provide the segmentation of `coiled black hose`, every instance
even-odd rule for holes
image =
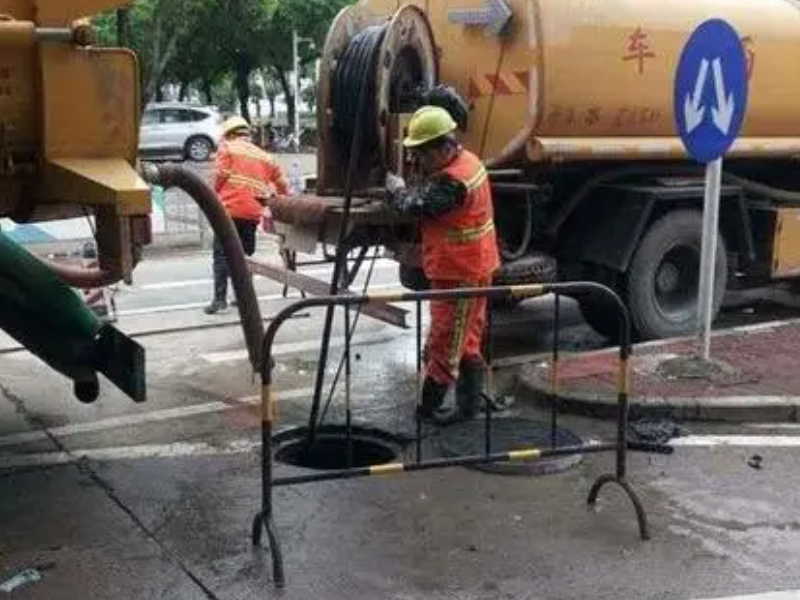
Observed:
[[[332,104],[335,108],[333,123],[333,131],[345,162],[349,161],[349,157],[358,119],[362,117],[361,125],[363,129],[361,137],[363,147],[359,149],[362,164],[378,155],[376,148],[379,138],[374,117],[376,109],[376,64],[380,47],[387,29],[387,25],[367,27],[354,36],[339,61],[334,75],[332,89]],[[359,90],[366,84],[366,100],[363,107],[359,107]],[[359,111],[363,111],[363,115],[359,115]]]

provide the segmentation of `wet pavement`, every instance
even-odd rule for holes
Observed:
[[[678,447],[673,456],[632,454],[628,477],[647,509],[653,540],[640,542],[631,503],[613,486],[603,490],[596,511],[587,511],[586,496],[595,477],[614,469],[612,454],[589,455],[568,472],[540,477],[499,476],[462,468],[281,488],[275,492],[275,513],[287,570],[287,589],[278,592],[272,585],[268,553],[250,546],[250,523],[260,504],[258,387],[245,360],[240,332],[232,326],[142,337],[148,352],[149,401],[135,406],[107,385],[96,405],[81,405],[71,398],[69,383],[23,352],[0,354],[0,585],[24,568],[38,568],[42,579],[15,590],[9,597],[40,599],[109,598],[249,598],[526,599],[696,599],[800,588],[800,500],[794,492],[800,482],[798,430],[794,424],[693,424],[688,427],[698,445]],[[416,357],[413,331],[399,331],[364,316],[356,335],[352,404],[355,420],[403,436],[412,434]],[[207,253],[162,258],[142,265],[135,287],[119,294],[120,327],[129,331],[152,330],[174,324],[197,325],[211,321],[195,307],[208,299]],[[281,428],[300,425],[307,419],[320,327],[320,312],[290,322],[277,339],[275,380]],[[550,306],[545,299],[498,323],[498,346],[533,355],[547,351]],[[615,423],[564,415],[560,423],[587,441],[614,437]],[[286,304],[277,285],[258,280],[263,312],[270,315]],[[596,345],[574,309],[567,306],[565,319],[576,344]],[[518,398],[507,415],[547,421],[549,413]],[[373,285],[385,290],[396,285],[396,272],[389,263],[378,270]],[[326,422],[343,422],[344,396],[340,385]],[[711,440],[728,434],[749,435],[751,444],[719,446]],[[501,371],[497,386],[513,394],[514,376]],[[437,455],[436,434],[426,437],[425,455]],[[331,373],[342,355],[340,343],[334,347]],[[278,466],[278,475],[300,472],[296,467]],[[404,447],[402,459],[412,456],[412,447]]]

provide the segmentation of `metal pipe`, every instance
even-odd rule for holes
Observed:
[[[260,309],[247,265],[242,244],[234,225],[214,191],[201,176],[179,165],[169,164],[158,166],[148,164],[143,167],[143,177],[149,182],[166,188],[175,187],[182,189],[196,202],[206,217],[214,233],[221,241],[228,265],[251,364],[257,371],[261,366],[261,358],[260,349],[264,331]]]
[[[123,274],[120,272],[105,270],[97,267],[91,268],[76,267],[63,264],[43,258],[38,259],[54,272],[56,276],[69,286],[82,289],[86,289],[104,287],[118,282],[123,278]]]
[[[720,193],[722,174],[722,158],[718,158],[706,165],[705,191],[703,211],[700,275],[698,299],[698,332],[702,347],[702,356],[705,361],[710,360],[711,330],[716,272],[716,258],[719,233],[719,221]]]
[[[422,462],[396,463],[348,469],[336,470],[295,476],[275,478],[272,482],[272,486],[283,486],[323,481],[347,479],[362,477],[387,475],[449,467],[486,464],[515,461],[534,460],[556,456],[566,456],[580,454],[600,453],[612,451],[617,447],[614,443],[601,443],[597,444],[564,447],[553,449],[545,449],[531,448],[499,453],[474,455],[455,458],[446,458],[432,459]]]
[[[416,436],[416,460],[419,464],[422,460],[422,423],[419,412],[421,405],[422,377],[422,324],[421,303],[418,299],[415,304],[416,312],[416,366],[415,389],[415,414]]]
[[[554,304],[554,325],[552,347],[551,382],[551,447],[556,448],[557,437],[559,404],[558,390],[559,382],[559,363],[561,312],[561,308],[560,304],[561,298],[560,294],[556,292]]]
[[[94,31],[88,24],[78,24],[75,28],[65,27],[36,27],[35,22],[20,20],[4,20],[0,17],[0,47],[7,48],[33,48],[38,42],[45,43],[75,43],[81,45],[89,45],[94,42]]]

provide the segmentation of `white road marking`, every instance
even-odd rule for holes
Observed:
[[[202,308],[208,305],[208,301],[190,303],[163,305],[118,311],[118,317],[145,315],[154,314],[165,312],[174,312]],[[300,300],[299,294],[296,290],[290,289],[290,298],[286,298],[281,294],[275,294],[260,296],[257,298],[259,302],[266,302],[282,300],[293,301]],[[407,291],[396,283],[371,285],[368,290],[388,290]]]
[[[319,349],[321,342],[318,338],[299,342],[292,342],[273,345],[272,355],[277,356],[314,350]],[[351,341],[352,345],[360,345],[392,341],[398,338],[398,331],[389,331],[385,328],[375,332],[352,336]],[[247,350],[239,350],[201,354],[200,358],[210,363],[219,363],[245,360],[248,356]],[[343,346],[346,338],[342,336],[332,336],[330,340],[330,347],[334,348]]]
[[[776,435],[772,436],[768,435],[763,436],[757,435],[690,435],[690,436],[675,438],[668,443],[673,446],[692,447],[706,447],[727,446],[750,447],[800,447],[800,436]]]
[[[147,284],[136,286],[132,289],[144,291],[172,289],[197,286],[198,285],[211,285],[213,280],[209,278],[200,278],[175,281],[170,281]],[[331,274],[333,266],[314,269],[302,269],[300,273],[313,277],[317,277]],[[397,268],[397,263],[390,259],[377,259],[374,270],[379,270],[393,268]]]
[[[800,590],[785,590],[787,591],[771,592],[748,595],[744,595],[730,596],[722,598],[708,598],[703,600],[800,600]]]
[[[766,422],[762,423],[746,423],[742,424],[743,427],[748,428],[757,429],[780,430],[800,430],[800,423],[773,423]]]
[[[254,395],[241,398],[229,403],[218,401],[113,417],[94,421],[49,428],[47,432],[57,437],[96,432],[122,427],[132,426],[183,418],[240,408],[242,404],[255,405],[259,404],[261,399],[259,395]],[[28,431],[0,436],[0,447],[47,440],[49,436],[43,431]],[[309,397],[313,394],[313,388],[300,388],[290,390],[274,392],[274,398],[278,402]]]
[[[218,445],[213,445],[203,442],[194,443],[182,442],[177,442],[166,444],[153,444],[107,448],[76,450],[69,453],[59,452],[32,454],[24,455],[0,456],[0,470],[4,469],[49,466],[68,464],[84,458],[101,461],[152,458],[170,458],[179,457],[240,454],[252,451],[260,447],[260,439],[240,439]]]
[[[171,281],[140,285],[132,287],[135,290],[160,290],[194,286],[195,285],[204,285],[211,284],[213,280],[208,278],[200,278],[196,279],[192,279],[179,281]]]

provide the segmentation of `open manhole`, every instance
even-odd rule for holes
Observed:
[[[400,453],[399,439],[389,433],[378,429],[355,426],[351,427],[350,443],[345,425],[324,425],[318,429],[314,444],[309,448],[307,439],[308,427],[293,428],[275,435],[273,440],[277,448],[275,455],[275,461],[299,467],[320,470],[333,470],[363,467],[388,463],[394,461]]]
[[[553,442],[550,424],[522,418],[497,418],[491,421],[491,452],[495,453],[534,448],[549,449]],[[450,426],[442,430],[439,440],[441,452],[446,458],[464,455],[482,455],[485,451],[485,420],[477,419]],[[474,465],[476,469],[489,472],[513,475],[544,475],[565,471],[581,462],[582,454],[541,458],[537,460],[504,462]],[[568,429],[556,428],[555,447],[577,446],[582,444],[582,440]]]

